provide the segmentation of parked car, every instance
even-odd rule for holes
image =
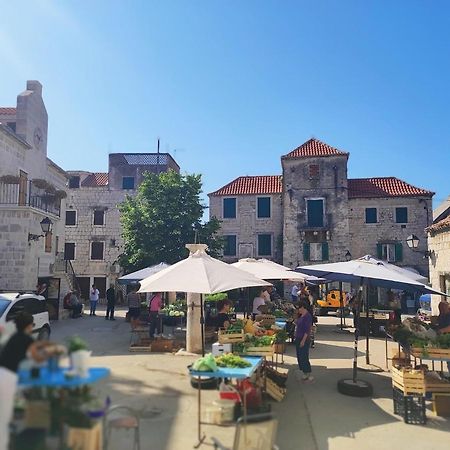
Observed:
[[[45,298],[42,296],[31,293],[0,293],[0,345],[4,344],[15,331],[14,318],[21,312],[26,312],[32,315],[34,320],[33,334],[39,339],[45,340],[49,338],[51,331],[48,311]]]

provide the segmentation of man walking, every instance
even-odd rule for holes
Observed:
[[[95,311],[96,313],[96,308],[98,300],[99,300],[99,291],[96,287],[94,283],[90,291],[90,316],[96,316]]]
[[[115,306],[116,300],[115,291],[113,285],[111,285],[106,292],[107,304],[106,315],[105,319],[108,320],[115,320],[114,315]]]

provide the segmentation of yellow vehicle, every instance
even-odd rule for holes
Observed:
[[[341,307],[341,291],[333,289],[329,291],[327,295],[325,300],[319,298],[316,302],[317,306],[316,307],[316,315],[326,315],[330,312],[334,312],[338,311]],[[342,292],[342,305],[345,309],[347,307],[346,292]]]

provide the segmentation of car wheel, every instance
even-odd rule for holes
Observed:
[[[191,381],[190,382],[192,387],[196,389],[200,388],[201,389],[208,390],[212,390],[217,389],[220,383],[221,379],[217,378],[203,377],[199,379],[196,377],[191,377]]]
[[[342,379],[337,382],[337,388],[340,393],[344,395],[355,397],[370,397],[373,393],[373,388],[371,384],[367,382],[360,380],[353,381],[353,379]]]
[[[48,340],[50,336],[50,330],[48,326],[45,326],[41,328],[38,333],[38,340]]]

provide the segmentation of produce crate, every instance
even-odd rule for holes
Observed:
[[[400,391],[394,387],[393,391],[394,413],[400,415],[404,418],[404,422],[408,424],[418,424],[422,425],[426,423],[425,397],[421,395],[405,395]]]
[[[426,392],[449,394],[450,394],[450,382],[445,380],[442,380],[433,376],[425,375],[425,388]]]
[[[442,393],[434,394],[433,392],[432,399],[432,403],[433,411],[436,415],[444,417],[450,417],[450,394],[440,394]]]
[[[245,353],[243,354],[250,356],[272,356],[274,353],[274,347],[272,346],[262,346],[260,347],[247,347]]]
[[[146,341],[142,342],[143,341],[133,344],[131,344],[129,348],[129,352],[150,352],[152,351],[150,341],[149,339],[147,343]]]
[[[419,359],[421,358],[442,359],[446,359],[450,360],[450,349],[434,348],[425,348],[427,349],[413,347],[411,350],[412,355]]]
[[[267,365],[266,365],[264,370],[265,370],[266,379],[270,379],[273,382],[280,387],[285,388],[286,386],[288,375],[288,369],[279,368],[275,369]]]
[[[174,341],[169,339],[156,339],[158,340],[154,340],[151,344],[151,351],[154,352],[172,352],[173,348],[173,345]]]
[[[259,314],[261,315],[256,315],[255,320],[255,322],[259,322],[261,326],[270,326],[275,324],[275,321],[276,319],[274,315],[266,314]]]
[[[225,329],[219,329],[218,334],[218,342],[221,344],[231,344],[235,343],[242,342],[244,341],[245,335],[243,329],[241,332],[237,333],[227,333]]]
[[[405,394],[409,394],[424,395],[426,391],[425,386],[425,375],[424,370],[414,370],[410,368],[405,367],[401,367],[397,368],[394,365],[391,369],[392,379],[392,384],[394,388],[396,388]]]
[[[271,380],[271,379],[267,378],[266,381],[266,393],[275,400],[279,402],[283,400],[286,395],[286,389],[278,386],[276,383]]]

